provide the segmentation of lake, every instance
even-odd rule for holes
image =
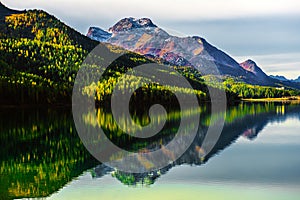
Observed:
[[[4,107],[0,109],[1,122],[0,131],[0,141],[2,149],[0,155],[0,193],[1,199],[36,198],[46,197],[50,199],[195,199],[203,198],[208,199],[281,199],[299,199],[300,193],[300,105],[289,103],[243,103],[227,107],[224,127],[220,137],[213,149],[205,157],[201,157],[201,144],[209,123],[213,122],[218,116],[224,116],[225,112],[211,113],[208,105],[202,107],[198,110],[186,111],[184,116],[188,117],[200,111],[199,129],[195,138],[189,148],[174,162],[158,170],[142,173],[130,173],[111,168],[94,159],[81,142],[74,124],[71,108],[53,107],[49,108],[39,107]],[[82,122],[94,127],[99,126],[105,130],[108,137],[123,148],[134,151],[157,148],[170,142],[175,136],[179,121],[177,111],[172,112],[165,126],[158,136],[154,137],[150,141],[134,139],[123,134],[114,123],[112,114],[99,108],[96,115],[87,112],[82,115]],[[136,113],[134,117],[141,124],[147,124],[150,120],[143,114]],[[187,133],[193,125],[185,127]]]

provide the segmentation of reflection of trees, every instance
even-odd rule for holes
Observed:
[[[0,196],[8,198],[37,197],[44,197],[49,195],[56,191],[75,177],[79,176],[82,172],[94,166],[97,162],[86,151],[77,135],[69,110],[59,110],[52,111],[45,109],[33,109],[33,112],[29,109],[2,109],[0,114],[1,118],[0,139],[1,146],[0,159],[0,180],[1,184],[0,189]]]

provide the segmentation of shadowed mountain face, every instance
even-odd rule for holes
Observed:
[[[274,83],[270,78],[270,77],[263,72],[261,68],[259,68],[255,62],[249,59],[242,63],[240,63],[240,66],[247,71],[254,74],[257,78],[257,81],[260,82],[260,85],[274,85]]]
[[[105,31],[99,28],[95,27],[90,27],[88,31],[87,36],[94,40],[101,41],[99,42],[104,42],[108,40],[112,35],[112,34]]]

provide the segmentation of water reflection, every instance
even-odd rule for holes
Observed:
[[[194,141],[188,150],[177,160],[173,163],[157,171],[152,171],[148,173],[141,173],[137,174],[133,173],[127,173],[120,171],[111,169],[101,164],[94,169],[97,178],[104,176],[103,173],[98,174],[104,167],[106,172],[112,172],[112,176],[116,178],[125,185],[152,184],[162,175],[168,172],[171,168],[185,164],[195,166],[199,166],[205,163],[213,156],[217,154],[237,140],[241,136],[245,137],[250,140],[254,140],[268,123],[279,122],[283,122],[292,117],[300,117],[300,106],[277,103],[257,103],[253,104],[243,103],[230,108],[226,112],[226,123],[222,132],[221,136],[213,149],[206,157],[202,157],[203,154],[201,145],[206,132],[206,129],[210,122],[216,120],[222,113],[212,113],[207,112],[207,109],[203,109],[201,115],[200,127],[197,135]]]
[[[125,173],[110,168],[97,162],[85,149],[76,133],[70,109],[22,108],[0,108],[0,115],[1,119],[0,126],[0,143],[2,147],[0,154],[0,196],[9,198],[36,197],[45,197],[57,191],[73,179],[77,177],[88,169],[94,178],[100,178],[109,173],[125,185],[131,185],[142,184],[147,185],[152,184],[160,177],[167,173],[172,167],[184,164],[200,166],[234,142],[241,136],[253,141],[270,122],[282,122],[290,118],[300,119],[300,106],[277,103],[243,103],[229,108],[226,113],[226,123],[221,136],[213,150],[204,158],[201,146],[208,125],[225,113],[210,113],[209,105],[198,110],[186,111],[185,116],[193,115],[193,112],[201,112],[200,127],[197,136],[188,150],[175,162],[160,170],[152,171],[148,173],[136,174]],[[111,114],[97,109],[97,117],[88,113],[82,116],[85,123],[95,126],[105,127],[109,136],[118,144],[125,146],[133,151],[143,151],[160,147],[169,142],[173,137],[172,133],[176,132],[172,125],[178,123],[178,114],[175,112],[169,116],[169,125],[165,127],[161,134],[150,141],[135,140],[123,134],[114,123]],[[147,122],[147,115],[135,117],[142,124]],[[189,127],[186,127],[188,133]]]
[[[1,119],[0,133],[0,142],[1,146],[0,159],[0,180],[1,184],[0,189],[0,196],[6,198],[39,197],[45,197],[55,192],[72,179],[80,175],[83,171],[95,166],[98,162],[95,161],[85,149],[77,135],[71,116],[70,109],[55,109],[33,108],[20,109],[18,108],[1,109],[0,115]]]

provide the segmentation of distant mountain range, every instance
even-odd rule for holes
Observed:
[[[286,77],[277,75],[273,76],[275,75],[270,75],[270,78],[271,76],[274,80],[275,79],[282,81],[288,81],[289,83],[289,81],[297,83],[300,83],[300,76],[296,79],[287,79]]]
[[[102,42],[106,42],[146,56],[152,58],[163,60],[167,64],[179,66],[190,66],[200,71],[202,75],[216,74],[216,71],[211,71],[216,67],[221,76],[230,76],[241,81],[251,84],[278,87],[284,86],[296,88],[300,88],[299,82],[279,79],[275,77],[266,75],[260,67],[258,67],[254,61],[248,60],[240,64],[227,54],[210,44],[203,38],[196,36],[181,37],[173,36],[154,24],[151,19],[145,18],[138,19],[130,17],[122,19],[106,31],[97,27],[91,27],[88,31],[87,36],[92,39]],[[211,67],[212,63],[215,67]]]

